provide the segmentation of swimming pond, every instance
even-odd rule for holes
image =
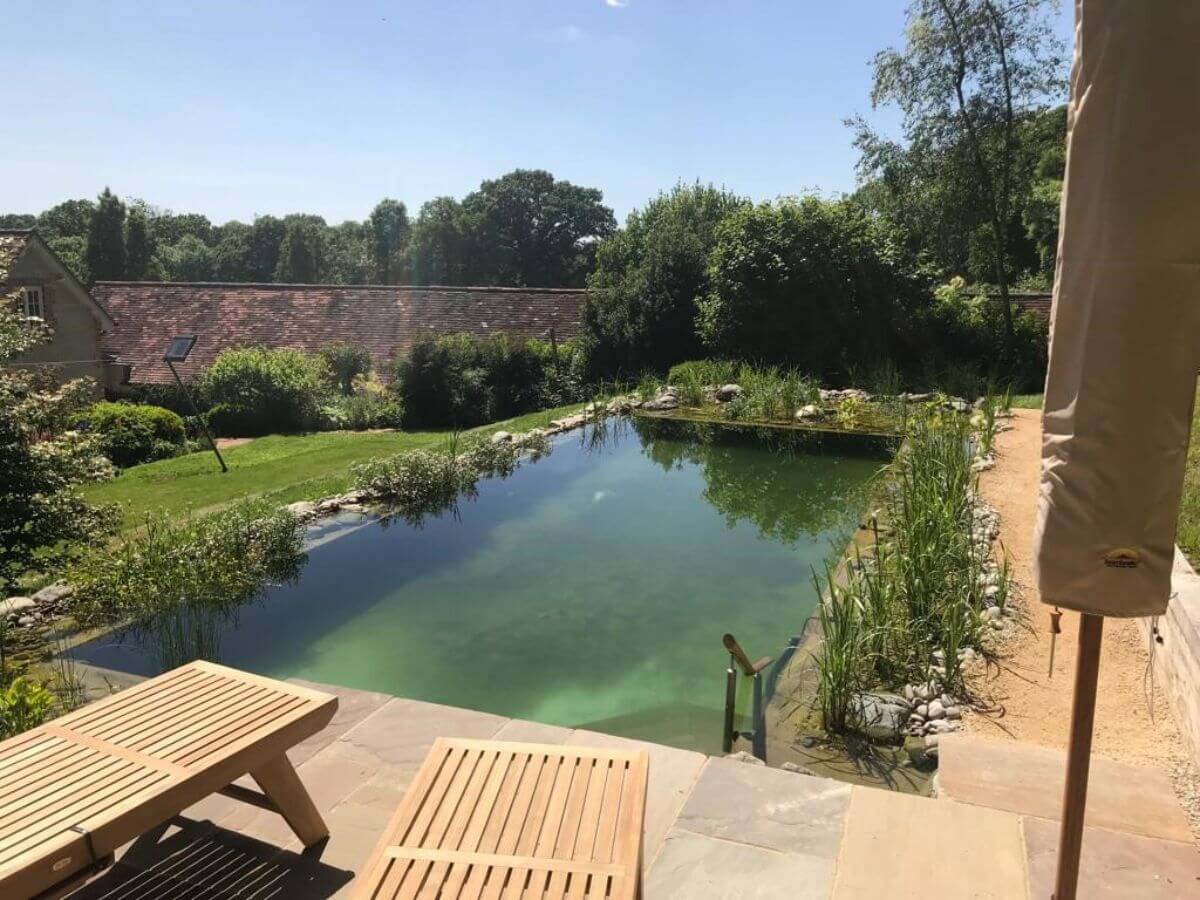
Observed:
[[[567,726],[583,727],[712,752],[719,750],[725,667],[722,634],[732,632],[752,656],[778,655],[815,608],[812,572],[843,547],[862,510],[865,485],[886,461],[886,454],[783,446],[753,433],[723,428],[683,428],[636,420],[592,432],[556,437],[550,454],[505,477],[481,481],[477,495],[417,526],[394,521],[345,517],[314,529],[305,565],[295,583],[274,587],[220,626],[218,661],[271,676],[303,678]],[[128,638],[105,638],[79,648],[80,657],[98,665],[145,674],[156,672],[153,651]]]

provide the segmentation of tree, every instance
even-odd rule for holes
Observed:
[[[285,229],[274,277],[275,281],[281,283],[313,284],[320,283],[324,252],[324,236],[322,232],[324,222],[317,217],[298,215],[288,217],[285,221]]]
[[[368,282],[368,275],[371,268],[368,251],[368,226],[356,221],[346,221],[339,225],[324,229],[324,251],[321,277],[322,283],[339,284],[364,284]]]
[[[372,210],[367,223],[370,241],[371,279],[374,284],[395,284],[400,281],[404,267],[404,254],[411,230],[406,207],[402,202],[391,199],[384,199]]]
[[[186,282],[204,282],[213,280],[214,260],[214,253],[200,238],[192,234],[185,234],[177,243],[163,248],[158,258],[162,265],[166,280]]]
[[[884,232],[856,203],[810,197],[740,208],[720,222],[709,258],[709,290],[699,303],[699,332],[710,351],[719,355],[797,367],[815,376],[845,374],[850,368],[904,357],[904,326],[927,293],[927,285],[910,271]]]
[[[471,239],[465,228],[465,217],[460,203],[452,197],[437,197],[423,204],[412,232],[408,250],[408,264],[413,283],[451,285],[465,284],[469,261],[468,247]]]
[[[112,476],[112,467],[99,451],[93,437],[68,427],[92,399],[92,386],[80,379],[57,387],[24,370],[0,365],[0,482],[5,486],[0,495],[0,587],[12,591],[19,577],[34,565],[46,566],[69,554],[73,542],[89,539],[105,530],[111,522],[109,511],[89,506],[76,491],[80,484]],[[0,303],[0,361],[9,359],[48,337],[48,330],[31,328],[11,312],[11,303]]]
[[[213,275],[216,280],[222,282],[245,282],[253,280],[250,266],[252,227],[244,223],[232,220],[219,227],[213,257]]]
[[[263,283],[270,282],[274,279],[280,256],[286,225],[283,220],[273,216],[258,216],[251,227],[249,255],[246,260],[247,277],[253,281]]]
[[[958,183],[954,189],[973,192],[986,215],[987,233],[973,237],[982,244],[1000,293],[1006,346],[1014,340],[1012,311],[1008,298],[1012,269],[1009,250],[1018,183],[1014,173],[1018,155],[1018,129],[1023,115],[1062,90],[1063,52],[1045,16],[1052,0],[1030,0],[1002,6],[991,0],[910,0],[905,49],[881,51],[874,60],[873,106],[894,103],[902,111],[904,135],[917,157],[950,164]],[[878,139],[859,121],[859,144],[869,148]]]
[[[480,230],[476,243],[489,251],[482,269],[489,283],[520,286],[560,286],[581,285],[586,275],[587,245],[612,233],[616,228],[612,210],[603,205],[601,191],[557,180],[547,171],[518,169],[497,179],[484,181],[479,190],[466,196],[462,204],[469,226]]]
[[[670,365],[697,356],[701,349],[696,330],[696,299],[708,291],[708,258],[719,222],[748,202],[715,186],[698,184],[676,186],[669,194],[662,194],[629,216],[625,228],[599,244],[584,311],[584,326],[588,341],[590,364],[596,374],[612,375],[621,372],[634,376],[647,368],[664,372]]]
[[[145,211],[141,206],[135,205],[130,209],[126,223],[126,277],[132,280],[146,279],[151,270],[156,248],[155,243],[150,234],[148,218]]]
[[[68,200],[44,211],[36,219],[36,228],[40,236],[49,243],[60,238],[78,238],[86,240],[91,219],[95,211],[95,204],[88,200]]]
[[[119,280],[125,278],[126,268],[126,251],[124,235],[124,225],[126,212],[124,204],[106,187],[98,200],[97,207],[89,222],[87,236],[86,262],[92,280]]]

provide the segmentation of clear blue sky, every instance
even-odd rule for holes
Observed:
[[[41,1],[10,4],[3,15],[6,76],[0,80],[0,104],[8,127],[0,152],[0,212],[35,212],[69,197],[94,197],[103,187],[174,210],[203,212],[217,222],[267,213],[316,212],[332,222],[363,218],[382,196],[404,200],[414,214],[422,202],[441,193],[460,197],[481,181],[518,167],[546,168],[562,179],[600,188],[619,218],[678,179],[711,181],[760,199],[815,190],[830,193],[853,189],[855,156],[843,118],[869,111],[869,62],[877,50],[901,40],[904,0],[771,0],[500,0],[407,2],[212,2]],[[1070,36],[1070,4],[1057,16],[1063,38]]]

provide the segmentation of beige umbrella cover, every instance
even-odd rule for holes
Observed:
[[[1051,349],[1043,418],[1043,464],[1035,538],[1039,589],[1043,602],[1098,615],[1125,617],[1162,614],[1168,602],[1176,525],[1200,355],[1200,0],[1076,0],[1076,53],[1072,76],[1066,175],[1051,326]]]

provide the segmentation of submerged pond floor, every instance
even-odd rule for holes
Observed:
[[[816,607],[812,572],[841,550],[865,503],[864,486],[887,460],[878,450],[855,453],[769,446],[757,435],[732,430],[623,420],[598,432],[556,437],[550,454],[509,476],[482,481],[476,496],[418,525],[354,517],[318,527],[298,581],[273,588],[220,626],[218,661],[274,677],[298,677],[572,727],[581,727],[713,753],[719,751],[725,668],[722,634],[732,632],[752,656],[779,653]],[[77,656],[92,664],[145,675],[159,671],[155,651],[129,635],[105,637],[77,648]]]

